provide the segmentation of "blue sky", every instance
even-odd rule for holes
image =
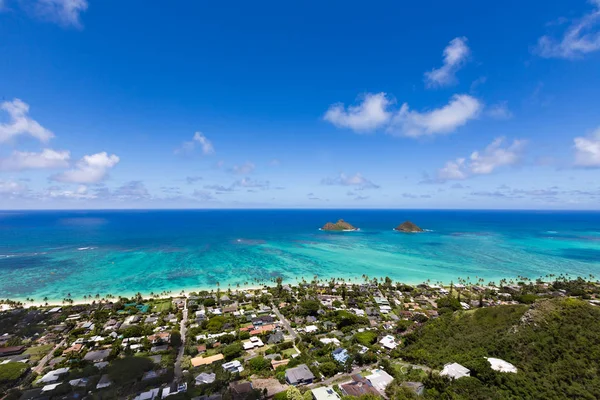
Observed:
[[[137,0],[0,0],[0,208],[222,208],[226,207],[399,208],[599,209],[600,197],[600,0],[484,2],[480,1],[304,2],[300,5],[283,2],[211,2],[183,1],[170,4]]]

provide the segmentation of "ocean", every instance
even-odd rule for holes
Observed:
[[[550,275],[600,276],[600,212],[517,211],[347,210],[172,210],[120,211],[0,211],[0,298],[60,301],[70,294],[73,299],[93,296],[145,294],[219,288],[223,290],[256,286],[281,276],[285,282],[294,283],[300,280],[339,278],[362,283],[364,276],[381,278],[387,276],[395,280],[413,284],[427,281],[448,283],[459,278],[488,282],[525,276],[533,279]],[[361,229],[357,232],[325,232],[317,229],[329,221],[336,221],[341,218]],[[409,234],[395,232],[392,228],[409,219],[428,231],[423,233]]]

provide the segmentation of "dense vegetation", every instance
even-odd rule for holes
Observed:
[[[435,375],[425,380],[428,398],[469,399],[558,399],[570,398],[591,399],[600,398],[600,308],[578,299],[554,299],[538,301],[532,306],[523,305],[491,307],[464,312],[448,313],[435,320],[430,321],[414,333],[407,335],[404,357],[412,361],[438,367],[450,362],[458,362],[471,370],[471,378],[464,378],[451,382]],[[484,357],[498,357],[514,364],[519,370],[518,374],[499,373],[492,370]]]
[[[11,362],[4,364],[0,364],[0,383],[8,382],[16,380],[22,376],[28,368],[29,368],[27,364],[16,362]]]

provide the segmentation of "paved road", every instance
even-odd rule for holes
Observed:
[[[182,372],[181,363],[184,353],[185,349],[186,333],[186,323],[188,318],[187,297],[184,304],[183,317],[180,325],[181,341],[181,345],[178,353],[174,368],[174,379],[176,382],[180,382],[183,376]]]
[[[287,320],[280,312],[276,306],[273,306],[273,310],[280,320],[288,332],[290,336],[292,336],[295,340],[298,336],[298,335],[293,329],[290,324]]]
[[[59,347],[64,346],[66,342],[66,338],[65,338],[58,344],[52,349],[51,349],[49,353],[41,359],[37,365],[33,370],[34,373],[40,374],[44,368],[46,364],[53,356],[54,351],[56,351]]]

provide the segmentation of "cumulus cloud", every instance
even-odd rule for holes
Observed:
[[[342,172],[337,176],[332,178],[330,177],[322,179],[321,184],[326,185],[353,186],[357,189],[376,189],[380,187],[368,179],[363,176],[359,173],[352,175],[347,175]]]
[[[600,50],[600,0],[592,0],[589,2],[593,5],[593,9],[582,17],[572,22],[564,32],[561,38],[557,39],[547,35],[542,36],[538,41],[537,45],[534,50],[535,53],[544,58],[552,58],[575,59],[580,58],[587,54]]]
[[[12,170],[17,171],[31,169],[50,169],[67,168],[69,165],[70,155],[69,151],[58,151],[50,149],[43,149],[40,153],[30,152],[13,151],[9,157],[0,160],[0,170]]]
[[[87,155],[77,162],[74,168],[53,176],[51,179],[61,182],[74,183],[80,183],[85,184],[101,182],[107,175],[109,170],[115,166],[120,160],[118,156],[114,155],[109,155],[105,152],[101,152],[93,155]]]
[[[575,165],[582,167],[600,167],[600,127],[587,137],[577,137],[574,139],[575,157]]]
[[[195,133],[191,141],[187,141],[182,143],[180,147],[173,152],[176,154],[190,154],[195,150],[197,146],[200,146],[201,151],[203,155],[211,155],[215,153],[215,149],[210,140],[201,132],[195,132]]]
[[[231,168],[230,172],[237,174],[243,175],[252,173],[253,172],[255,168],[255,164],[254,164],[250,162],[247,162],[241,165],[235,165]]]
[[[526,142],[522,140],[514,140],[510,145],[505,145],[506,139],[502,137],[496,139],[482,151],[475,151],[467,158],[460,158],[447,162],[445,166],[438,171],[438,181],[442,182],[450,180],[463,180],[475,175],[483,175],[490,174],[501,167],[515,165],[520,161]]]
[[[436,87],[447,86],[457,83],[456,75],[457,71],[463,67],[468,60],[470,54],[470,50],[467,44],[467,37],[457,37],[450,41],[450,42],[443,52],[443,64],[440,68],[434,69],[425,73],[425,82],[428,87]]]
[[[341,104],[331,106],[324,118],[338,127],[349,128],[358,133],[368,132],[381,128],[385,128],[385,132],[392,135],[415,137],[430,135],[451,133],[471,120],[477,118],[483,108],[483,104],[476,98],[467,94],[457,94],[452,97],[448,104],[436,109],[421,112],[410,110],[408,104],[404,103],[399,110],[392,110],[389,106],[395,102],[386,97],[384,92],[376,94],[366,94],[364,102],[357,106],[351,107],[346,111]]]
[[[375,94],[368,93],[364,95],[362,102],[354,106],[348,106],[347,110],[341,102],[330,106],[323,118],[334,125],[341,128],[348,128],[358,132],[367,132],[375,130],[387,124],[392,114],[386,109],[394,102],[388,98],[384,92]]]
[[[395,115],[390,125],[387,130],[389,134],[412,137],[427,136],[451,133],[468,122],[478,117],[483,107],[482,103],[476,98],[466,94],[460,94],[452,97],[449,103],[440,108],[429,111],[423,112],[414,111],[409,109],[408,104],[404,103],[401,108]]]
[[[33,10],[38,17],[39,17],[66,27],[71,26],[78,28],[82,27],[80,16],[81,13],[87,10],[88,6],[88,0],[33,0]]]
[[[55,136],[51,131],[43,127],[36,121],[29,117],[29,105],[18,98],[11,101],[6,101],[0,104],[0,109],[8,114],[8,123],[4,123],[0,124],[0,143],[8,141],[21,135],[27,135],[37,139],[45,143]]]

